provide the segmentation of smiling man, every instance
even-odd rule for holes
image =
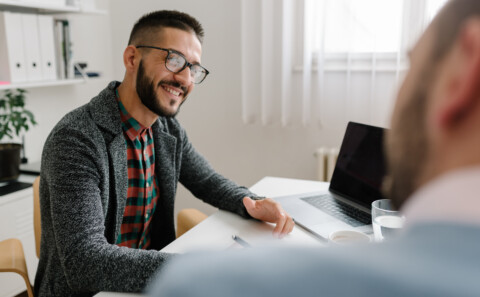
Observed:
[[[42,233],[39,265],[35,281],[35,296],[91,296],[100,291],[141,291],[152,276],[172,255],[158,251],[175,239],[173,210],[177,183],[180,182],[197,197],[216,207],[234,212],[244,217],[250,217],[275,223],[274,233],[280,236],[290,232],[295,223],[272,198],[262,199],[215,172],[207,162],[193,147],[175,116],[196,85],[205,79],[209,72],[201,64],[203,30],[199,22],[187,14],[174,11],[158,11],[143,16],[133,27],[128,45],[124,52],[125,77],[122,82],[112,82],[87,104],[66,115],[56,126],[47,139],[42,156],[40,188],[41,222]]]

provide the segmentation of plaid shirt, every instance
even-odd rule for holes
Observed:
[[[148,249],[150,242],[150,231],[152,219],[157,203],[159,196],[158,184],[155,175],[155,160],[153,136],[151,127],[146,128],[129,115],[122,103],[119,99],[117,90],[117,99],[121,114],[122,126],[127,148],[128,176],[128,180],[127,199],[121,229],[116,244],[120,246],[126,246],[131,248]]]

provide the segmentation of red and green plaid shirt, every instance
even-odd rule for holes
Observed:
[[[127,199],[122,223],[120,233],[117,239],[116,244],[120,246],[126,246],[132,248],[147,249],[150,244],[150,232],[152,219],[157,203],[159,196],[158,184],[155,175],[155,160],[153,136],[151,127],[144,127],[129,115],[122,103],[119,99],[117,90],[117,99],[121,113],[122,127],[125,138],[127,150],[128,176],[128,180]]]

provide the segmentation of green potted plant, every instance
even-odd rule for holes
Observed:
[[[32,113],[25,109],[25,96],[26,90],[20,89],[15,90],[6,90],[0,100],[0,181],[8,181],[17,179],[20,173],[20,153],[22,146],[21,144],[13,142],[14,138],[20,139],[21,133],[29,130],[29,127],[37,124]],[[5,142],[5,139],[9,139],[11,142]]]

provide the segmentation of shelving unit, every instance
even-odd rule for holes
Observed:
[[[86,14],[109,15],[106,10],[87,8],[89,9],[85,9],[78,7],[65,5],[61,6],[42,2],[27,0],[0,0],[0,11],[9,11],[22,13],[27,12],[38,14]],[[4,84],[0,84],[0,90],[13,89],[20,88],[24,89],[29,88],[62,86],[86,83],[91,79],[86,76],[83,72],[81,77],[70,79],[64,79],[40,81],[31,81],[18,83]],[[99,78],[93,78],[95,80]]]
[[[26,82],[0,85],[0,90],[13,89],[21,88],[22,89],[41,87],[63,86],[68,85],[72,85],[86,83],[91,80],[96,80],[101,78],[87,78],[89,79],[81,78],[76,78],[74,79],[67,79],[51,81]]]
[[[57,13],[75,13],[94,14],[98,14],[105,15],[109,13],[105,10],[91,9],[84,10],[79,7],[67,6],[59,6],[51,5],[39,2],[33,2],[14,0],[0,0],[0,10],[13,9],[18,9],[23,11],[28,10],[32,10],[41,13],[50,13],[48,14]]]

